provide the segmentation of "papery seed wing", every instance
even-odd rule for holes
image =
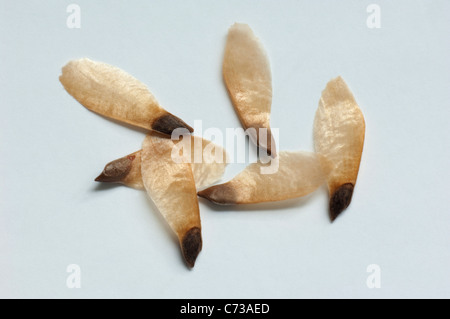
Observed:
[[[337,77],[329,82],[323,92],[319,104],[315,117],[314,124],[314,140],[315,150],[326,157],[333,164],[333,169],[328,178],[328,185],[330,197],[330,213],[333,221],[350,203],[358,174],[365,136],[365,123],[363,115],[353,95],[347,85],[341,77]]]
[[[166,134],[171,134],[173,130],[179,127],[187,128],[191,133],[193,129],[177,117],[171,114],[161,107],[153,95],[144,84],[129,74],[118,68],[101,62],[96,62],[86,58],[71,61],[64,66],[62,70],[62,74],[59,79],[68,93],[88,109],[104,116],[146,129],[153,130]]]
[[[189,267],[193,267],[196,259],[202,247],[201,226],[198,203],[194,179],[191,168],[189,163],[175,163],[172,159],[171,155],[174,144],[171,139],[164,138],[154,133],[147,135],[143,143],[141,158],[141,168],[144,186],[149,196],[172,229],[177,234],[185,261]]]
[[[260,162],[251,164],[229,182],[208,188],[198,193],[198,195],[219,204],[245,204],[277,201],[304,196],[315,191],[318,187],[324,183],[329,172],[330,167],[326,159],[316,153],[306,152],[295,152],[281,151],[273,161],[279,161],[274,164],[261,164]],[[261,174],[261,168],[270,165],[275,165],[272,174]]]
[[[196,189],[200,190],[218,181],[224,174],[227,163],[227,154],[223,148],[205,139],[195,136],[190,136],[191,141],[190,145],[191,153],[191,168],[193,173]],[[138,189],[144,189],[144,185],[142,180],[141,167],[141,150],[138,151],[110,162],[106,165],[103,171],[95,180],[99,182],[105,182],[120,183]],[[195,156],[197,151],[196,146],[199,145],[200,159],[197,163]]]
[[[229,29],[225,51],[223,66],[223,75],[225,83],[233,105],[239,117],[244,129],[253,128],[256,130],[255,135],[250,135],[254,142],[274,156],[276,153],[276,147],[270,129],[270,117],[272,98],[272,88],[270,64],[264,48],[259,40],[248,25],[236,23]],[[259,138],[259,128],[267,129],[267,139]]]

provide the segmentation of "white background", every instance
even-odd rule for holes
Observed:
[[[311,298],[450,297],[449,130],[450,71],[449,1],[140,1],[76,1],[81,8],[81,29],[69,29],[66,25],[68,1],[1,1],[0,11],[0,297],[17,298],[117,298]],[[328,80],[341,74],[352,90],[366,119],[366,139],[358,180],[351,205],[332,225],[328,219],[325,187],[304,199],[242,207],[217,207],[200,199],[204,246],[193,271],[185,267],[176,238],[144,192],[120,186],[103,186],[93,181],[107,162],[140,149],[145,132],[111,121],[88,111],[66,93],[58,80],[62,66],[72,59],[86,57],[118,66],[147,84],[163,107],[190,123],[203,119],[203,127],[241,127],[222,81],[221,66],[227,30],[235,21],[248,23],[263,43],[270,57],[273,79],[272,127],[280,129],[279,149],[312,150],[312,123],[320,95]],[[366,7],[373,2],[381,6],[381,29],[368,29]],[[67,265],[76,263],[81,269],[81,289],[67,289]],[[366,284],[368,264],[381,266],[381,289],[369,289]],[[229,180],[246,164],[230,164],[222,181]]]

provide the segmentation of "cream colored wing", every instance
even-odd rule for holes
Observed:
[[[364,142],[365,134],[365,123],[363,115],[353,95],[344,81],[341,77],[337,77],[328,83],[322,94],[315,117],[314,124],[314,143],[316,152],[325,156],[333,165],[333,169],[328,178],[328,184],[330,200],[330,217],[333,220],[350,204],[359,169]]]
[[[219,180],[224,174],[227,163],[227,156],[225,150],[221,147],[205,139],[195,136],[190,136],[191,140],[190,148],[191,150],[191,168],[193,173],[196,189],[200,190],[211,185]],[[144,185],[142,180],[141,167],[141,150],[108,163],[105,167],[103,171],[94,181],[103,182],[121,183],[127,186],[139,189],[144,189]],[[198,150],[201,154],[200,160],[196,162],[195,154]]]
[[[164,138],[154,133],[150,133],[144,140],[141,157],[141,167],[143,182],[149,196],[172,229],[177,234],[183,255],[186,262],[189,267],[193,267],[197,257],[202,247],[201,225],[198,202],[193,174],[189,163],[175,163],[172,159],[171,155],[174,144],[171,139]]]
[[[192,133],[193,129],[180,119],[168,112],[160,106],[155,98],[144,84],[127,73],[116,67],[100,62],[96,62],[86,58],[83,59],[71,61],[64,66],[62,70],[62,74],[59,79],[68,93],[88,109],[104,116],[146,129],[153,130],[170,135],[174,129],[179,127],[186,128]]]
[[[251,128],[255,130],[254,134],[250,134],[251,139],[258,145],[267,150],[274,158],[276,155],[276,147],[270,129],[270,117],[272,98],[272,89],[270,64],[264,48],[259,40],[248,25],[236,23],[229,29],[225,51],[223,66],[223,75],[225,83],[233,105],[245,130]],[[267,129],[267,138],[260,138],[259,129]]]
[[[324,183],[329,172],[329,165],[326,160],[321,156],[311,152],[295,152],[281,151],[273,161],[278,161],[278,170],[274,170],[273,174],[261,174],[261,168],[269,164],[264,165],[258,162],[251,164],[229,182],[211,187],[199,192],[198,195],[218,204],[245,204],[277,201],[304,196],[314,191]]]

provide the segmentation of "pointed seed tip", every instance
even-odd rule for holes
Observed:
[[[215,186],[210,186],[212,187],[205,188],[205,189],[198,192],[197,191],[197,196],[203,198],[207,199],[208,200],[213,202],[213,199],[211,198],[211,194],[214,192],[210,189]]]
[[[225,184],[220,184],[209,187],[197,193],[198,196],[206,199],[213,203],[220,205],[230,205],[238,203],[236,200],[237,196],[236,191],[234,187],[228,183],[223,183]]]
[[[197,192],[197,196],[204,198],[208,198],[207,197],[205,190],[207,189],[203,190]]]
[[[94,181],[101,182],[121,182],[128,174],[131,169],[133,158],[127,156],[122,158],[115,160],[107,164],[102,172]]]
[[[181,244],[183,256],[187,265],[191,268],[193,268],[196,260],[202,248],[202,244],[201,229],[198,227],[193,227],[187,231],[182,240]]]
[[[104,173],[106,172],[104,171],[97,177],[96,177],[94,181],[97,182],[112,183],[116,183],[121,182],[122,178],[118,178],[114,176],[110,176]]]
[[[346,209],[349,205],[351,201],[354,187],[354,185],[350,183],[347,183],[342,185],[331,195],[329,204],[330,212],[330,218],[332,222],[340,215],[342,211]]]

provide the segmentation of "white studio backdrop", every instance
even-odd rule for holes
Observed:
[[[11,298],[383,298],[450,297],[449,201],[448,190],[450,72],[449,1],[198,1],[61,1],[25,2],[1,0],[0,7],[0,297]],[[312,125],[320,94],[329,80],[341,74],[353,92],[366,119],[366,140],[352,205],[332,224],[327,215],[327,193],[324,187],[306,198],[274,203],[235,207],[219,207],[200,199],[203,239],[203,248],[192,271],[184,265],[176,237],[143,191],[119,186],[100,185],[93,181],[107,162],[140,149],[146,132],[111,121],[86,110],[65,91],[58,80],[62,66],[72,59],[86,57],[118,66],[146,84],[164,108],[190,123],[201,119],[204,130],[211,126],[223,130],[241,127],[222,81],[221,66],[227,30],[235,22],[248,23],[264,45],[270,59],[273,81],[272,127],[279,129],[279,150],[313,150]],[[246,163],[229,164],[222,181],[227,181],[245,167]],[[71,276],[78,273],[80,287],[71,285]],[[68,19],[79,8],[79,21]]]

